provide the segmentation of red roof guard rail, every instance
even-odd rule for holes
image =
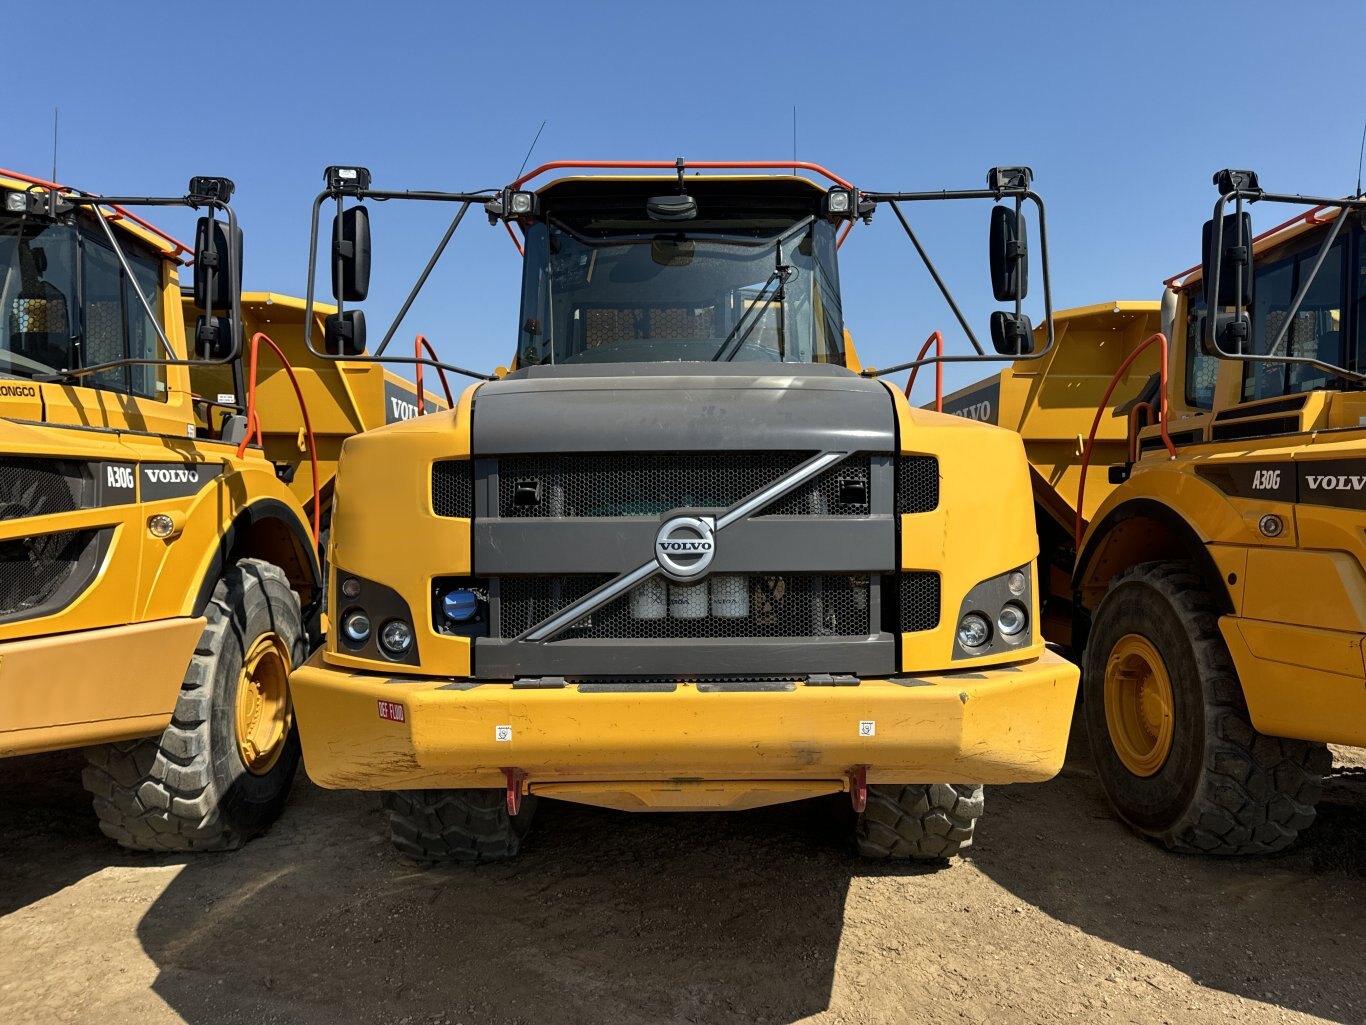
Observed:
[[[112,208],[117,216],[111,219],[125,218],[137,224],[173,246],[176,251],[173,255],[188,254],[194,252],[191,248],[155,226],[123,207],[114,204]],[[0,175],[47,189],[62,192],[67,192],[98,197],[98,193],[80,193],[73,188],[18,172],[0,168]]]

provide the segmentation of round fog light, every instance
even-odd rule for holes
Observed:
[[[1006,581],[1008,589],[1012,595],[1021,596],[1025,593],[1028,585],[1028,579],[1025,573],[1019,569],[1008,573]]]
[[[998,615],[997,625],[1001,632],[1008,636],[1015,636],[1023,630],[1027,621],[1026,613],[1022,608],[1014,604],[1006,604]]]
[[[356,598],[359,594],[361,589],[361,585],[359,580],[355,578],[346,578],[341,585],[341,590],[344,595],[349,598]]]
[[[356,645],[364,644],[370,637],[371,625],[367,615],[360,611],[353,611],[344,615],[342,622],[342,631],[347,640]]]
[[[978,648],[985,644],[990,637],[990,625],[985,616],[974,612],[964,616],[958,625],[958,639],[965,648]]]
[[[380,645],[386,653],[394,657],[400,657],[407,653],[413,642],[412,628],[405,621],[394,619],[384,624],[379,635],[379,641]]]

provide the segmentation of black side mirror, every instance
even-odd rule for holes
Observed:
[[[371,242],[368,209],[362,205],[355,205],[334,216],[332,243],[332,292],[338,302],[360,302],[367,298],[371,265]]]
[[[217,316],[208,317],[200,316],[196,323],[194,342],[196,358],[220,360],[226,359],[233,353],[234,341],[229,318]]]
[[[344,312],[326,316],[324,323],[324,338],[326,351],[329,355],[350,357],[359,356],[366,350],[366,328],[363,310],[349,310]]]
[[[1031,320],[1026,314],[1002,311],[994,311],[991,316],[990,328],[993,346],[998,354],[1006,356],[1019,356],[1034,353],[1034,338]]]
[[[1240,305],[1249,307],[1252,302],[1252,234],[1250,213],[1223,216],[1222,245],[1217,299],[1212,299],[1210,292],[1213,280],[1214,220],[1205,221],[1202,232],[1202,280],[1207,309],[1213,310]],[[1241,267],[1242,283],[1241,298],[1238,289],[1238,272]]]
[[[195,239],[193,283],[194,304],[206,313],[229,312],[232,308],[234,279],[240,286],[242,269],[242,233],[239,226],[229,239],[228,223],[207,216],[197,219]]]
[[[697,216],[697,203],[693,197],[686,195],[668,195],[652,197],[647,200],[647,213],[651,220],[669,222],[691,220]]]
[[[990,232],[990,251],[991,275],[994,297],[999,301],[1020,301],[1028,295],[1028,251],[1026,225],[1016,210],[1009,206],[997,205],[991,209]]]

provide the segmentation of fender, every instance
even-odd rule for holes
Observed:
[[[253,503],[239,513],[219,538],[217,547],[204,574],[194,603],[192,616],[202,615],[225,568],[230,563],[232,554],[238,549],[254,526],[269,520],[275,520],[283,523],[307,558],[307,567],[314,589],[314,599],[304,611],[306,624],[317,617],[310,611],[320,607],[323,585],[317,552],[308,528],[293,509],[279,499],[265,498]]]
[[[1223,576],[1206,546],[1206,542],[1186,518],[1170,506],[1153,498],[1130,498],[1116,506],[1088,529],[1088,536],[1076,561],[1072,580],[1075,613],[1074,632],[1076,648],[1083,649],[1089,629],[1090,611],[1083,602],[1083,590],[1088,573],[1109,536],[1115,528],[1130,520],[1147,519],[1161,524],[1168,532],[1177,551],[1152,554],[1151,559],[1178,557],[1190,561],[1203,580],[1223,616],[1234,612],[1234,605]]]

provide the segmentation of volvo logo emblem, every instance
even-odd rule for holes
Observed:
[[[662,525],[656,537],[655,546],[655,559],[664,573],[669,577],[681,580],[694,578],[704,573],[712,562],[715,552],[715,533],[714,520],[709,517],[680,516],[669,520]]]

